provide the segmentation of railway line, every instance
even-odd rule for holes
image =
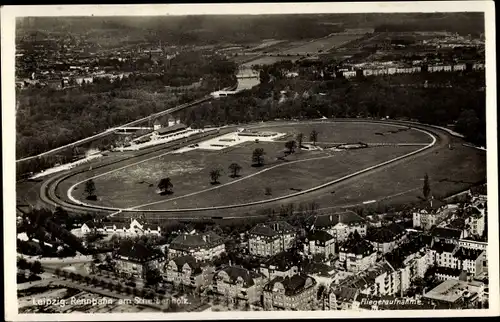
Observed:
[[[197,212],[197,209],[187,209],[186,211],[174,210],[150,210],[122,209],[92,205],[86,205],[78,204],[58,195],[57,190],[58,186],[65,180],[71,177],[88,171],[88,165],[75,168],[67,172],[56,175],[49,178],[42,183],[40,190],[40,197],[43,202],[54,207],[61,207],[68,211],[79,213],[86,213],[93,212],[108,215],[119,213],[153,212],[168,215],[169,218],[196,219],[214,216],[204,215],[202,211],[218,209],[199,209],[199,215],[191,216],[182,216],[185,213]],[[417,158],[422,154],[426,154],[447,147],[453,134],[437,127],[421,124],[417,124],[412,122],[398,121],[358,120],[360,119],[336,119],[335,122],[368,122],[383,123],[404,126],[408,126],[426,132],[434,136],[434,142],[428,146],[406,155],[363,170],[318,187],[314,190],[322,189],[342,181],[349,181],[374,172],[411,158]],[[208,136],[191,138],[190,140],[181,139],[161,146],[145,150],[140,153],[133,156],[96,165],[92,167],[93,171],[98,171],[106,167],[111,167],[127,160],[132,159],[139,161],[143,159],[154,157],[203,140],[207,140]],[[224,134],[233,131],[238,126],[229,126],[231,127],[221,128],[218,133],[213,133],[212,137]],[[274,124],[283,124],[283,121],[249,126],[255,128]],[[232,208],[252,205],[248,205],[242,205],[226,206],[226,208]],[[286,197],[292,199],[299,197],[294,194]]]

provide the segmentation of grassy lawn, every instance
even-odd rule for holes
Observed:
[[[170,154],[119,170],[94,179],[100,200],[96,204],[119,207],[131,207],[152,202],[160,202],[142,209],[168,209],[205,207],[243,203],[292,194],[299,189],[304,190],[341,177],[353,172],[420,148],[420,146],[388,146],[338,152],[328,151],[302,151],[287,157],[288,163],[275,158],[283,154],[284,142],[249,142],[224,151],[193,151],[182,154]],[[268,204],[217,211],[200,212],[195,214],[216,216],[255,214],[261,209],[276,208],[281,204],[317,202],[321,208],[335,207],[359,203],[370,200],[384,200],[384,203],[397,204],[417,201],[421,193],[422,179],[425,173],[429,174],[433,193],[437,196],[450,195],[486,178],[486,163],[485,152],[462,146],[463,140],[453,139],[453,150],[445,146],[433,149],[417,157],[403,160],[385,169],[368,174],[307,194]],[[258,129],[285,132],[292,134],[301,131],[307,137],[312,128],[319,132],[320,146],[327,146],[329,142],[347,142],[390,143],[403,142],[424,143],[431,140],[426,134],[412,130],[390,133],[399,128],[380,124],[340,123],[327,123],[279,125],[269,124]],[[154,192],[159,179],[167,176],[171,178],[174,187],[172,195],[161,196]],[[257,147],[263,147],[266,152],[265,165],[259,168],[251,167],[251,153]],[[59,190],[62,195],[73,184],[92,176],[92,171],[71,178],[60,185]],[[221,168],[223,173],[219,180],[220,184],[215,186],[210,183],[209,171],[215,168]],[[161,154],[157,153],[118,164],[105,169],[110,171]],[[231,178],[228,167],[233,161],[243,166],[239,178]],[[84,200],[83,188],[79,187],[74,193],[75,197]],[[324,158],[304,162],[290,163],[295,161],[320,157]],[[265,195],[265,187],[271,188],[271,195]],[[250,177],[246,177],[266,169],[271,169]],[[198,193],[187,197],[180,197],[191,193]],[[374,135],[375,131],[385,135]],[[105,172],[100,169],[95,174]],[[211,191],[199,192],[206,189]]]
[[[377,199],[384,199],[383,202],[389,204],[401,204],[418,201],[422,194],[423,176],[428,172],[432,193],[437,197],[448,196],[467,189],[472,185],[480,182],[486,178],[486,152],[462,146],[457,144],[453,150],[445,149],[414,159],[410,159],[384,170],[336,185],[335,194],[331,194],[324,190],[309,194],[301,198],[300,202],[308,202],[315,201],[322,207],[328,207],[346,205]]]
[[[194,151],[180,155],[170,155],[135,166],[95,179],[100,199],[99,204],[112,206],[127,207],[164,200],[166,201],[147,208],[156,209],[202,207],[249,202],[291,194],[297,191],[291,189],[308,189],[370,166],[407,153],[416,149],[415,147],[380,147],[329,153],[320,151],[305,151],[292,155],[287,162],[272,159],[273,153],[268,152],[266,164],[261,168],[251,167],[250,156],[256,146],[265,146],[265,151],[273,151],[278,155],[283,145],[276,143],[251,143],[226,153]],[[174,193],[169,196],[161,196],[155,193],[158,178],[169,176],[174,184]],[[209,170],[217,166],[226,171],[219,181],[219,185],[210,184]],[[240,178],[230,178],[226,167],[232,162],[237,162],[243,167]],[[215,189],[179,199],[183,195],[211,188]],[[318,157],[324,158],[294,163],[290,162]],[[267,197],[264,192],[266,187],[271,188],[272,194]],[[247,178],[244,177],[267,169],[269,170]],[[239,179],[235,184],[223,185]],[[77,198],[81,192],[75,194]]]
[[[253,174],[266,168],[274,166],[284,162],[276,160],[276,156],[283,156],[284,143],[266,142],[257,143],[249,142],[235,148],[224,151],[191,151],[181,154],[170,154],[136,165],[131,166],[94,179],[99,199],[96,203],[100,205],[128,207],[150,202],[163,200],[214,187],[211,182],[209,174],[212,169],[222,169],[222,174],[218,181],[223,184]],[[160,179],[169,176],[174,186],[174,194],[167,196],[162,196],[155,193],[156,187]],[[258,147],[262,147],[266,151],[264,167],[252,167],[251,157],[253,150]],[[290,161],[328,155],[324,152],[318,151],[303,151],[286,158]],[[235,161],[243,168],[240,172],[240,178],[231,178],[228,166]],[[77,199],[86,199],[83,190],[83,184],[73,193]],[[73,184],[79,181],[72,179]],[[86,179],[82,175],[80,180]]]
[[[309,141],[309,136],[313,129],[318,132],[318,142],[347,143],[363,142],[366,143],[430,143],[431,139],[428,135],[422,132],[404,127],[373,123],[357,123],[353,122],[323,123],[318,122],[314,123],[308,123],[273,126],[264,126],[258,130],[269,131],[278,131],[290,133],[304,133],[304,141]]]
[[[290,50],[285,51],[285,54],[298,54],[306,52],[311,53],[316,53],[320,50],[325,51],[325,52],[329,50],[334,47],[338,47],[343,45],[349,42],[361,37],[360,35],[336,35],[329,37],[310,42],[298,47],[289,49]]]

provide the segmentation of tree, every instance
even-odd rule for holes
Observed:
[[[293,153],[297,145],[296,142],[297,141],[291,140],[287,142],[286,141],[285,146],[288,150],[288,151],[290,154]]]
[[[240,172],[242,168],[239,164],[235,163],[231,163],[233,164],[230,164],[229,169],[231,172],[232,173],[231,176],[232,177],[234,178],[239,176],[239,172]]]
[[[428,199],[430,195],[431,191],[430,187],[428,174],[426,173],[424,177],[423,190],[423,195],[426,201]]]
[[[29,265],[25,258],[19,257],[17,261],[17,268],[23,270],[24,270],[29,268]]]
[[[297,142],[297,146],[300,151],[301,146],[302,146],[304,134],[302,133],[298,133],[296,137]]]
[[[257,166],[262,166],[264,159],[265,152],[263,148],[257,148],[253,151],[252,158],[252,162],[257,164],[255,165]]]
[[[221,170],[219,169],[212,169],[210,172],[211,183],[214,184],[220,183],[218,181],[219,177],[220,179],[221,174]]]
[[[317,292],[317,298],[318,300],[322,300],[324,292],[325,292],[326,288],[326,286],[324,284],[320,284],[318,287]]]
[[[154,285],[158,284],[161,280],[161,275],[159,270],[157,269],[149,269],[146,273],[146,283],[149,285]]]
[[[318,138],[318,132],[316,130],[312,130],[310,134],[310,139],[313,143],[314,147],[315,146]]]
[[[85,186],[84,190],[87,194],[87,199],[94,199],[95,197],[96,189],[94,181],[91,179],[90,179],[85,182]]]
[[[35,261],[32,265],[30,269],[34,274],[39,274],[44,272],[44,271],[40,262],[41,261]]]
[[[160,181],[158,184],[158,188],[160,191],[160,193],[165,194],[171,193],[171,189],[173,189],[173,185],[170,178],[167,177],[160,180]]]
[[[266,187],[265,190],[265,195],[272,195],[272,189],[270,187]]]

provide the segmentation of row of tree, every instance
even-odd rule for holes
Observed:
[[[302,119],[326,117],[331,118],[383,117],[411,119],[424,123],[445,126],[456,123],[456,130],[464,134],[468,140],[476,144],[486,144],[486,100],[484,88],[484,71],[466,75],[430,75],[428,84],[439,84],[438,87],[424,85],[425,79],[417,75],[408,75],[384,77],[372,77],[351,80],[337,79],[327,81],[315,82],[299,79],[290,79],[275,77],[273,82],[265,82],[250,90],[231,97],[202,104],[181,114],[182,121],[189,125],[215,126],[281,119]],[[418,79],[418,83],[412,83],[413,76]]]

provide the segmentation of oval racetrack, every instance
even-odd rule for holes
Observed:
[[[407,154],[365,168],[325,183],[305,190],[274,198],[245,203],[238,203],[213,207],[188,208],[180,209],[156,209],[152,210],[145,208],[158,202],[146,203],[127,208],[109,207],[94,205],[78,200],[72,194],[75,187],[90,178],[75,183],[66,192],[66,196],[59,196],[56,189],[61,183],[75,175],[84,173],[88,170],[87,166],[78,167],[67,172],[50,177],[41,185],[40,197],[45,203],[55,206],[59,206],[69,211],[80,212],[98,212],[109,213],[125,212],[163,213],[169,217],[176,214],[192,213],[202,215],[216,211],[218,216],[224,216],[224,210],[238,208],[245,208],[264,204],[271,206],[277,204],[281,201],[294,202],[305,196],[312,196],[326,189],[330,189],[340,183],[347,184],[398,164],[409,159],[418,159],[441,149],[447,148],[450,141],[451,134],[441,129],[427,125],[397,121],[388,122],[384,121],[339,119],[334,122],[359,122],[382,123],[389,125],[410,126],[416,130],[426,133],[432,140],[429,144]],[[144,162],[176,149],[180,146],[177,143],[163,145],[161,149],[135,157],[130,159],[139,162]],[[93,177],[97,177],[121,167],[123,160],[119,160],[115,163],[104,163],[100,165],[93,166]],[[248,126],[252,128],[266,127],[271,123],[263,125]],[[275,122],[270,122],[276,126],[291,123]],[[228,127],[223,131],[230,132],[232,127]],[[323,123],[332,121],[317,121]],[[261,171],[269,171],[269,168]]]

